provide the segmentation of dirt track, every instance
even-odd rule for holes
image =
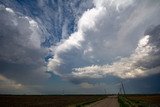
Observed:
[[[104,99],[99,101],[87,106],[88,107],[119,107],[118,99],[117,96],[111,96],[109,97],[108,97]]]

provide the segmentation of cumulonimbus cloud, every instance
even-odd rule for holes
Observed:
[[[105,75],[109,75],[116,76],[122,78],[134,78],[140,76],[144,76],[156,73],[158,73],[157,68],[152,67],[148,67],[149,63],[145,64],[143,63],[149,62],[153,58],[154,58],[152,54],[159,48],[149,41],[155,37],[149,34],[144,35],[146,28],[151,25],[156,25],[160,20],[156,17],[160,15],[156,13],[160,10],[159,6],[160,2],[149,3],[151,2],[149,1],[142,2],[138,1],[122,1],[117,2],[112,0],[104,1],[106,0],[95,1],[97,0],[93,1],[94,5],[92,9],[87,10],[78,21],[78,30],[72,34],[71,34],[69,38],[62,42],[56,47],[54,47],[53,52],[54,57],[49,60],[48,66],[48,70],[53,72],[58,75],[64,77],[85,77],[96,78],[105,77]]]

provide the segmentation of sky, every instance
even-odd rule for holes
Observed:
[[[104,94],[105,92],[109,94],[117,94],[121,87],[121,83],[123,83],[126,93],[136,94],[138,93],[143,94],[160,93],[160,86],[159,84],[160,78],[160,1],[158,0],[87,0],[31,0],[33,1],[25,0],[0,0],[0,94],[82,94]]]

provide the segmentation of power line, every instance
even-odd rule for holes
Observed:
[[[125,89],[123,83],[121,82],[122,87],[124,95],[125,95]]]
[[[120,84],[120,86],[118,94],[124,94],[125,95],[126,94],[125,89],[122,81]]]

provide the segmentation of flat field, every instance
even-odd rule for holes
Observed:
[[[126,97],[138,105],[145,105],[145,107],[160,107],[160,95],[129,95]]]
[[[0,107],[64,107],[73,106],[82,105],[86,103],[91,103],[104,98],[107,96],[101,95],[0,95]]]

